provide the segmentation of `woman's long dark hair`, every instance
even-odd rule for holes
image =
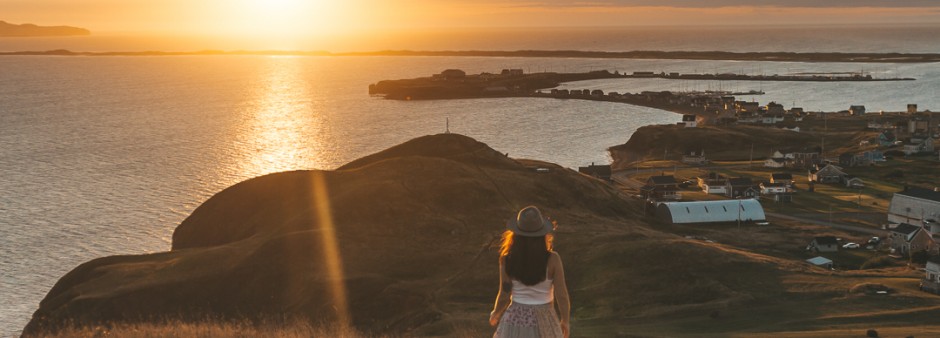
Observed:
[[[553,236],[550,233],[544,236],[532,237],[514,235],[511,231],[504,232],[500,250],[500,258],[503,262],[508,276],[521,282],[526,285],[532,286],[546,279],[547,266],[552,247]]]

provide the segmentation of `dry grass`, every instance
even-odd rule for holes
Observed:
[[[161,323],[126,323],[68,328],[54,333],[43,334],[42,337],[56,338],[95,337],[165,338],[176,337],[247,337],[305,338],[314,337],[371,338],[385,338],[408,337],[407,335],[369,334],[358,331],[353,328],[336,325],[313,325],[307,321],[297,320],[288,322],[255,324],[248,322],[205,321],[197,322],[172,321]],[[462,338],[479,337],[488,334],[464,328],[456,328],[447,336]]]

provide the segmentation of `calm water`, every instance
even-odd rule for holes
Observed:
[[[368,97],[367,84],[383,79],[423,76],[448,68],[461,68],[471,73],[509,68],[563,71],[602,69],[626,71],[729,71],[766,74],[811,71],[869,70],[876,76],[908,76],[920,79],[912,83],[714,83],[670,82],[658,79],[579,82],[566,87],[629,91],[672,89],[763,89],[769,93],[758,101],[776,100],[814,110],[844,110],[851,104],[865,104],[869,110],[900,110],[909,102],[927,109],[940,110],[940,72],[936,65],[817,64],[703,61],[413,57],[409,58],[225,57],[0,57],[0,236],[0,304],[0,335],[16,334],[55,281],[78,264],[105,255],[143,253],[168,250],[173,229],[193,209],[219,190],[253,176],[293,169],[331,169],[359,157],[418,136],[443,132],[445,117],[450,119],[451,130],[476,138],[511,156],[544,159],[569,167],[610,160],[604,148],[625,142],[638,126],[677,122],[676,114],[629,105],[571,100],[503,99],[401,102]]]

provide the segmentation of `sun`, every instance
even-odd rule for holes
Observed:
[[[239,9],[239,20],[235,23],[259,35],[269,36],[273,38],[306,35],[322,35],[334,30],[342,29],[342,23],[347,12],[348,2],[325,0],[238,0],[231,3]]]

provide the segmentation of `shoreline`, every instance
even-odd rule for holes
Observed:
[[[215,55],[265,55],[288,56],[436,56],[551,58],[639,59],[682,60],[725,61],[807,62],[878,63],[929,63],[940,62],[940,53],[853,53],[831,52],[731,52],[709,51],[625,51],[621,52],[599,51],[555,50],[480,51],[476,50],[452,51],[429,51],[391,50],[364,52],[343,52],[335,53],[327,51],[241,50],[232,51],[214,50],[192,51],[137,51],[103,52],[72,51],[64,49],[42,51],[16,51],[0,52],[0,56],[184,56]]]

